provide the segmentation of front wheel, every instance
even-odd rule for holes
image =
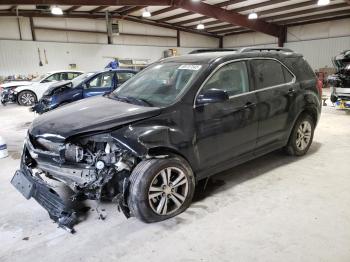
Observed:
[[[296,122],[294,126],[287,145],[286,150],[289,155],[297,156],[301,156],[306,154],[310,147],[312,143],[314,134],[315,124],[313,119],[310,115],[306,114],[302,114]]]
[[[30,106],[34,105],[37,100],[36,95],[31,91],[23,91],[18,94],[18,103],[23,106]]]
[[[193,197],[195,186],[195,181],[193,173],[189,165],[183,158],[177,157],[162,159],[155,159],[145,160],[139,163],[132,172],[130,179],[130,187],[128,201],[128,205],[132,215],[143,221],[148,223],[161,221],[177,215],[187,209],[191,202]]]

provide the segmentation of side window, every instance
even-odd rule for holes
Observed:
[[[117,72],[118,83],[119,85],[122,84],[132,77],[134,76],[134,74],[129,72],[119,72],[118,74]]]
[[[260,89],[273,86],[279,85],[285,83],[285,78],[284,73],[282,69],[283,66],[278,62],[274,60],[262,59],[251,60],[252,68],[252,74],[254,78],[256,86],[256,89]]]
[[[107,72],[105,73],[99,74],[99,75],[95,77],[88,83],[88,87],[91,88],[110,88],[112,87],[113,81],[114,72]]]
[[[294,77],[283,65],[282,68],[284,74],[285,82],[288,83],[292,81]]]
[[[45,79],[43,82],[49,82],[56,81],[60,81],[60,73],[57,73],[53,74]]]
[[[65,80],[63,81],[69,80],[68,75],[67,73],[61,73],[61,77],[60,80]]]
[[[73,78],[75,78],[82,74],[83,73],[80,73],[76,72],[78,73],[73,73]]]
[[[78,76],[78,74],[73,72],[70,72],[65,75],[67,75],[67,79],[65,80],[71,80]]]
[[[231,96],[243,93],[249,91],[249,86],[248,75],[246,66],[245,62],[234,62],[227,64],[222,67],[216,72],[214,74],[204,86],[201,92],[204,92],[210,89],[220,89],[224,90]]]

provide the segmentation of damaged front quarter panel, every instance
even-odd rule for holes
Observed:
[[[27,199],[32,197],[47,210],[51,218],[61,226],[71,232],[74,232],[73,226],[77,221],[73,210],[68,209],[56,191],[43,181],[40,176],[44,175],[49,178],[64,182],[75,192],[74,199],[110,200],[117,203],[120,210],[124,213],[126,217],[130,217],[130,212],[127,204],[129,177],[133,169],[141,160],[152,157],[149,153],[150,148],[169,140],[169,130],[158,126],[151,128],[144,127],[135,129],[130,125],[109,133],[95,134],[74,137],[55,141],[48,139],[43,135],[37,137],[27,136],[20,169],[13,178],[12,183]],[[29,183],[32,190],[28,192]]]

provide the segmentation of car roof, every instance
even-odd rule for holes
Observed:
[[[97,71],[100,72],[106,72],[110,71],[121,72],[125,71],[126,72],[134,72],[136,73],[137,71],[133,69],[122,68],[118,68],[116,69],[105,69],[101,71]]]
[[[257,49],[251,48],[253,49],[242,49],[235,51],[225,51],[211,52],[207,52],[192,54],[182,55],[184,56],[172,57],[163,59],[161,62],[167,62],[190,63],[194,63],[209,64],[220,59],[221,60],[227,60],[245,58],[249,58],[264,57],[269,58],[282,59],[285,57],[291,57],[303,56],[300,54],[296,53],[291,50],[287,49],[281,50],[283,49],[269,48]]]
[[[54,71],[50,71],[46,73],[48,74],[61,73],[68,72],[66,73],[71,72],[80,73],[84,73],[83,71],[75,70],[56,70]]]

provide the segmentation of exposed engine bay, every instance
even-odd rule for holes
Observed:
[[[331,100],[334,104],[338,99],[350,100],[350,50],[345,50],[347,51],[344,51],[340,54],[335,57],[334,57],[332,61],[334,66],[336,67],[337,71],[335,74],[329,76],[328,79],[328,83],[330,84],[331,88]]]
[[[59,198],[57,193],[50,195],[54,190],[45,188],[45,182],[40,178],[45,177],[63,182],[71,188],[74,192],[73,198],[81,200],[89,199],[94,200],[109,200],[117,203],[120,210],[122,210],[126,217],[130,217],[130,213],[126,202],[130,175],[132,170],[139,160],[126,149],[120,146],[113,137],[108,134],[100,134],[78,139],[63,143],[53,142],[44,138],[34,138],[29,135],[26,140],[22,161],[22,170],[27,170],[31,175],[16,174],[12,182],[16,188],[23,187],[28,179],[36,179],[30,183],[44,185],[44,189],[36,185],[35,190],[47,191],[46,195],[40,196],[43,192],[31,192],[24,196],[28,199],[32,196],[48,211],[50,216],[59,226],[72,232],[74,225],[77,221],[73,210],[68,210],[64,205],[63,201]]]

